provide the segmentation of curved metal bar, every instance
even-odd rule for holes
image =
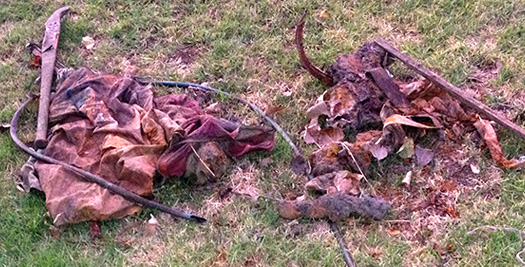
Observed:
[[[301,18],[298,23],[296,27],[296,33],[295,40],[296,48],[299,54],[300,59],[303,66],[310,74],[326,84],[331,85],[333,84],[333,78],[325,72],[320,69],[311,63],[311,62],[306,55],[303,44],[303,33],[305,22],[305,18],[307,13],[305,13]]]

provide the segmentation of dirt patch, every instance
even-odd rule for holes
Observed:
[[[120,231],[116,235],[115,240],[119,245],[126,249],[131,249],[130,257],[125,260],[132,265],[151,266],[158,266],[166,253],[170,248],[169,244],[166,240],[165,233],[162,228],[162,225],[168,225],[174,221],[168,216],[165,216],[168,218],[158,218],[158,225],[155,232],[148,231],[147,227],[147,222],[133,221],[126,221],[123,225]]]
[[[389,36],[389,38],[395,45],[399,45],[409,43],[420,44],[423,40],[419,33],[417,29],[413,27],[405,29],[395,26],[388,22],[387,20],[378,18],[372,18],[370,22],[378,31],[380,36]]]
[[[7,21],[1,24],[0,25],[0,41],[2,41],[3,42],[7,36],[14,28],[15,24],[11,22]]]
[[[495,79],[498,75],[504,64],[500,61],[496,61],[498,62],[493,62],[488,64],[484,63],[481,64],[476,67],[476,69],[467,79],[468,82],[475,85],[480,85],[486,86],[488,82],[489,82]]]
[[[436,154],[435,162],[431,166],[423,168],[413,168],[412,183],[409,188],[384,180],[376,190],[390,200],[395,220],[401,221],[389,224],[387,231],[399,231],[407,240],[414,241],[422,245],[436,241],[443,234],[448,224],[461,219],[462,211],[459,207],[458,202],[476,193],[479,201],[488,201],[500,195],[501,170],[493,165],[485,166],[481,168],[478,164],[481,160],[480,156],[466,153],[466,149],[462,142],[448,142],[445,144],[437,145],[435,150]],[[386,166],[384,173],[396,173],[400,171],[399,165]]]
[[[492,82],[498,78],[500,72],[503,67],[503,63],[500,61],[495,61],[497,62],[484,63],[479,64],[473,72],[468,76],[465,88],[466,93],[475,98],[480,100],[489,99],[495,102],[490,105],[494,110],[512,120],[519,121],[525,120],[525,114],[523,111],[525,108],[525,93],[521,92],[513,92],[508,85],[498,86],[497,88],[492,85]]]
[[[193,68],[192,67],[198,58],[201,52],[197,47],[189,45],[184,45],[176,50],[173,54],[169,55],[167,63],[176,67],[178,74],[185,75],[191,72]]]

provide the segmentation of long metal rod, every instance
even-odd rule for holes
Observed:
[[[35,100],[35,97],[30,97],[21,105],[15,113],[11,121],[10,130],[10,134],[13,141],[21,150],[38,160],[51,164],[59,165],[78,174],[87,181],[98,184],[100,186],[107,189],[112,192],[121,196],[130,201],[138,204],[156,209],[169,214],[173,216],[186,219],[200,223],[206,222],[206,219],[201,217],[178,210],[172,207],[169,207],[151,200],[147,199],[125,189],[102,178],[87,171],[61,161],[36,152],[36,151],[24,144],[17,135],[18,123],[22,112],[31,101]]]

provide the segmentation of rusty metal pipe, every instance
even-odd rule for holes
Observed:
[[[57,49],[61,23],[61,18],[70,11],[69,5],[56,10],[45,23],[45,34],[42,45],[41,83],[40,98],[36,138],[34,144],[37,149],[42,149],[46,147],[48,142],[47,139],[48,121],[50,97],[51,89],[56,58],[56,53]]]

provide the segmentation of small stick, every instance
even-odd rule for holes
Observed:
[[[331,228],[331,229],[335,236],[337,240],[342,251],[343,257],[345,264],[349,267],[356,267],[355,261],[354,260],[352,256],[349,252],[343,237],[341,233],[339,225],[335,222],[329,220],[328,222]]]
[[[196,156],[199,160],[210,173],[215,179],[216,177],[216,175],[214,173],[202,159],[193,146],[193,145],[190,144],[190,146],[192,150]]]
[[[403,53],[386,41],[380,38],[377,38],[373,41],[378,45],[412,69],[457,99],[462,103],[479,113],[496,122],[525,139],[525,130],[519,126],[502,116],[501,116],[481,102],[471,97],[464,94],[463,91],[433,72]]]
[[[413,221],[409,220],[397,219],[399,220],[384,220],[379,222],[390,223],[410,223]]]
[[[364,173],[360,167],[360,166],[350,149],[343,143],[345,142],[340,142],[340,143],[343,147],[351,156],[359,171],[368,185],[369,185],[374,195],[378,195],[377,194],[373,187],[371,187],[371,184]]]

